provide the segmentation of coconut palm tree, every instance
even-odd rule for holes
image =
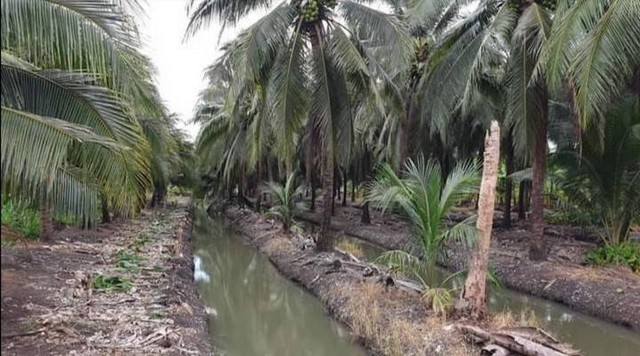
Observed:
[[[542,51],[548,39],[551,25],[551,6],[532,1],[483,0],[449,29],[435,52],[442,54],[432,57],[427,65],[433,69],[425,73],[422,80],[424,99],[423,112],[439,130],[444,132],[452,113],[457,109],[467,112],[477,103],[476,94],[483,83],[487,73],[497,66],[505,68],[505,104],[506,110],[503,132],[512,132],[515,152],[523,161],[530,155],[533,170],[531,215],[533,235],[530,247],[530,258],[535,259],[544,259],[546,255],[543,232],[543,191],[547,150],[547,129],[549,97],[545,79]],[[466,1],[453,1],[459,7]]]
[[[637,98],[627,94],[606,114],[603,143],[597,138],[601,135],[595,127],[585,133],[585,139],[579,150],[572,146],[562,147],[553,158],[553,163],[561,169],[563,179],[558,183],[567,195],[568,200],[583,211],[590,211],[599,215],[606,232],[604,240],[607,244],[616,245],[626,242],[632,221],[640,215],[640,103]]]
[[[443,313],[452,300],[450,291],[436,286],[443,285],[446,281],[438,283],[435,266],[437,258],[446,242],[453,240],[469,245],[475,240],[476,230],[470,223],[471,218],[457,224],[450,228],[446,228],[447,216],[459,201],[477,192],[479,180],[477,165],[470,163],[463,163],[456,166],[444,180],[439,163],[433,160],[425,161],[421,156],[415,164],[411,158],[407,160],[399,176],[390,164],[383,164],[378,167],[375,178],[370,187],[367,200],[384,211],[393,208],[399,208],[409,221],[422,253],[422,260],[403,250],[387,251],[378,258],[394,269],[420,281],[425,289],[424,298],[430,301],[435,312]]]
[[[132,213],[139,208],[150,182],[149,147],[135,114],[142,113],[153,115],[161,110],[152,90],[148,60],[137,52],[137,38],[130,18],[119,5],[110,1],[9,1],[2,2],[2,152],[2,190],[40,205],[46,233],[49,210],[72,215],[86,225],[94,222],[99,201],[109,202],[115,210],[124,215]]]
[[[319,129],[322,168],[321,178],[324,194],[320,238],[317,245],[320,250],[331,249],[333,244],[329,229],[333,199],[333,180],[336,158],[343,160],[351,146],[354,103],[349,93],[370,90],[375,84],[369,65],[375,60],[371,54],[371,48],[386,52],[389,62],[398,67],[406,66],[409,41],[402,24],[396,17],[356,1],[313,0],[291,1],[247,0],[230,2],[223,0],[192,1],[190,22],[187,34],[192,34],[216,17],[225,24],[232,25],[252,11],[263,7],[272,7],[270,11],[237,38],[237,49],[233,62],[235,69],[232,91],[237,93],[248,87],[265,86],[263,115],[276,124],[277,145],[274,151],[287,160],[287,171],[291,169],[297,129],[302,128],[305,119],[311,122],[307,127]]]

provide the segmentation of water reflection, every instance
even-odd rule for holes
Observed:
[[[203,269],[203,267],[202,258],[196,254],[194,256],[194,277],[195,281],[207,283],[210,282],[210,277]]]
[[[256,252],[254,248],[243,245],[241,238],[235,236],[220,223],[215,222],[202,212],[198,212],[194,222],[195,264],[200,263],[201,271],[211,278],[209,283],[203,279],[199,285],[202,298],[206,306],[216,314],[210,316],[210,331],[214,345],[226,355],[239,355],[243,356],[260,355],[364,355],[363,350],[350,341],[348,332],[340,325],[327,316],[319,301],[280,275],[267,259]]]
[[[520,293],[505,288],[497,290],[490,290],[489,307],[491,311],[496,312],[509,311],[515,315],[527,315],[533,313],[537,320],[541,322],[543,327],[561,340],[570,343],[575,347],[581,350],[585,356],[598,356],[602,355],[621,356],[634,356],[640,354],[640,334],[625,328],[573,310],[561,304],[544,299]],[[373,260],[385,251],[381,247],[370,244],[355,238],[342,236],[339,244],[351,249],[357,246],[357,251],[364,259]],[[463,282],[463,276],[449,280],[453,286],[461,286]],[[442,280],[449,273],[444,270],[440,270]]]

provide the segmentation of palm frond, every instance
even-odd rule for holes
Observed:
[[[150,72],[149,63],[137,50],[139,43],[135,29],[120,8],[111,1],[103,0],[93,1],[71,0],[8,0],[1,3],[1,42],[3,50],[9,50],[16,56],[44,69],[81,70],[87,72],[99,74],[102,80],[111,88],[125,93],[140,101],[150,101],[149,84]]]
[[[401,273],[410,278],[414,278],[418,276],[424,276],[427,272],[427,267],[424,262],[417,257],[402,250],[391,250],[383,253],[375,259],[375,263],[379,263],[384,265],[391,269],[392,271]]]
[[[272,123],[277,140],[276,152],[282,155],[286,161],[292,161],[294,150],[294,139],[300,128],[307,113],[309,92],[306,83],[305,62],[305,56],[308,50],[304,41],[304,36],[299,25],[295,30],[290,45],[280,50],[272,69],[267,100],[270,111],[269,115],[273,118]]]
[[[71,123],[88,127],[96,134],[114,141],[123,148],[116,151],[108,149],[100,145],[80,146],[74,144],[67,153],[67,158],[88,171],[98,180],[105,183],[105,191],[116,200],[116,207],[126,214],[132,211],[144,198],[143,193],[150,183],[148,160],[149,154],[147,143],[138,124],[128,114],[124,106],[111,91],[105,88],[91,85],[92,77],[77,73],[58,71],[46,71],[34,72],[2,64],[2,101],[4,106],[43,117],[52,117]]]
[[[359,38],[367,39],[371,47],[383,47],[387,58],[392,65],[397,68],[408,68],[409,60],[411,53],[411,42],[406,28],[397,16],[377,10],[363,4],[353,1],[346,0],[340,2],[338,10],[354,33]]]
[[[222,22],[223,28],[227,25],[235,25],[238,20],[254,10],[262,8],[267,8],[272,2],[272,0],[191,0],[187,8],[189,15],[189,21],[186,32],[185,38],[188,38],[201,29],[207,26],[216,19]]]

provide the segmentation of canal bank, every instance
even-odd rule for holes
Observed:
[[[503,314],[507,313],[528,319],[556,337],[582,351],[585,356],[599,356],[613,354],[617,356],[636,356],[640,347],[640,335],[632,330],[571,309],[565,305],[534,296],[521,293],[505,288],[489,287],[488,304],[490,312],[496,314]],[[349,251],[363,260],[374,261],[387,249],[358,238],[340,234],[337,247]],[[460,275],[449,279],[450,287],[461,286],[464,282],[464,276]],[[442,281],[450,276],[450,272],[443,268],[438,268],[438,275]]]
[[[264,219],[249,209],[224,204],[213,209],[220,213],[227,221],[230,227],[241,233],[248,242],[266,255],[283,275],[296,282],[317,297],[332,316],[350,328],[356,340],[367,348],[370,353],[384,355],[480,355],[480,347],[470,342],[477,339],[465,337],[460,330],[468,331],[469,321],[452,317],[445,318],[435,314],[425,301],[419,287],[409,281],[392,278],[386,270],[362,261],[343,251],[316,253],[309,238],[299,234],[288,234],[283,232],[279,223]],[[570,346],[561,344],[537,329],[521,328],[529,323],[512,315],[495,315],[471,327],[484,331],[491,341],[498,334],[514,341],[514,332],[524,336],[528,340],[540,340],[540,336],[547,341],[532,343],[547,349],[562,350],[561,355],[579,355]]]
[[[634,329],[636,333],[640,332],[640,275],[620,269],[612,268],[597,268],[581,265],[585,249],[593,244],[579,242],[574,243],[560,233],[548,234],[546,237],[550,247],[549,260],[544,262],[533,262],[528,259],[527,252],[529,233],[525,227],[508,230],[494,228],[490,253],[490,260],[495,273],[507,287],[513,290],[564,304],[575,310]],[[353,207],[336,207],[336,216],[332,217],[331,225],[334,230],[375,244],[391,250],[396,249],[404,250],[419,256],[420,251],[411,235],[410,228],[404,220],[393,214],[384,214],[372,209],[371,214],[372,224],[363,224],[360,220],[360,210]],[[463,249],[453,244],[447,246],[447,259],[439,259],[441,266],[454,271],[462,270],[468,259],[468,253]],[[320,217],[319,213],[303,213],[300,218],[315,225],[319,224]],[[576,244],[586,245],[576,249]]]

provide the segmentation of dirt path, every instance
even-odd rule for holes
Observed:
[[[550,248],[549,261],[539,263],[530,261],[527,256],[527,245],[529,234],[526,225],[517,225],[513,228],[508,230],[497,228],[492,238],[490,263],[506,286],[516,290],[560,302],[580,311],[639,330],[640,330],[640,276],[628,270],[616,268],[594,268],[584,265],[583,256],[585,251],[594,247],[592,243],[574,240],[575,229],[559,226],[548,226],[545,231]],[[360,223],[360,210],[352,207],[340,207],[336,205],[336,215],[332,220],[332,227],[336,230],[371,242],[389,249],[404,249],[419,255],[406,222],[398,217],[389,214],[383,215],[372,209],[372,224],[368,225]],[[456,270],[462,268],[468,259],[466,252],[458,246],[448,246],[449,258],[438,261],[445,267]],[[310,222],[319,223],[319,213],[305,213],[302,218]]]
[[[2,355],[209,355],[210,351],[205,313],[198,301],[192,274],[192,261],[189,240],[191,228],[190,213],[183,207],[159,211],[144,211],[139,218],[125,223],[102,226],[96,231],[84,231],[69,227],[57,232],[53,243],[45,244],[35,242],[2,247]],[[122,280],[109,282],[108,277],[118,277]]]

